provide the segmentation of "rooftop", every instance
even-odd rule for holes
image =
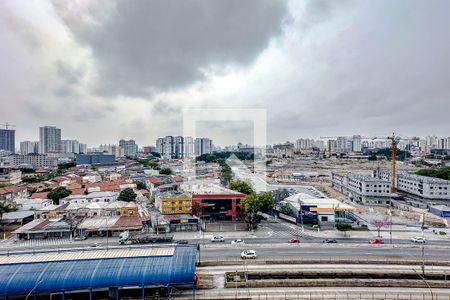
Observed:
[[[128,249],[123,248],[119,249],[83,251],[68,251],[37,254],[5,255],[0,257],[0,295],[13,295],[26,294],[31,291],[38,293],[106,288],[118,285],[122,287],[140,286],[165,286],[187,284],[194,284],[195,273],[196,247],[171,247]]]

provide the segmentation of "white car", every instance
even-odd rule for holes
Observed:
[[[244,240],[240,239],[236,239],[232,241],[231,240],[231,244],[245,244]]]
[[[415,243],[426,243],[426,242],[425,238],[421,237],[415,237],[411,238],[411,241]]]
[[[211,238],[211,242],[224,242],[224,237],[222,236],[214,236]]]
[[[256,256],[256,251],[254,250],[245,250],[241,252],[241,258],[244,259],[256,259],[257,255]]]

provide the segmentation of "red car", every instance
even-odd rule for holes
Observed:
[[[296,238],[293,238],[289,240],[288,243],[300,243],[301,241],[300,240]]]
[[[383,240],[379,239],[371,239],[373,240],[369,240],[368,243],[371,244],[384,244]]]

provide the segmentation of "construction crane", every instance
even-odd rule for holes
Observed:
[[[390,140],[391,140],[391,157],[392,165],[391,184],[391,192],[394,193],[396,192],[396,162],[397,146],[401,138],[395,135],[395,133],[392,133],[392,136],[387,138]]]
[[[16,127],[16,125],[11,124],[7,122],[4,124],[0,124],[0,126],[4,126],[6,130],[8,130],[10,126],[11,127]]]

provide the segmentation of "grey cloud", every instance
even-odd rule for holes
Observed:
[[[193,0],[179,1],[169,0],[147,1],[141,0],[132,2],[119,0],[115,4],[115,8],[100,26],[84,27],[77,22],[73,23],[66,19],[68,25],[83,44],[91,48],[99,71],[100,79],[97,91],[105,95],[123,95],[144,96],[156,91],[179,88],[205,78],[200,69],[216,65],[223,66],[227,64],[249,64],[268,45],[270,38],[280,34],[283,17],[288,13],[285,1],[259,0],[249,0],[207,1]]]

